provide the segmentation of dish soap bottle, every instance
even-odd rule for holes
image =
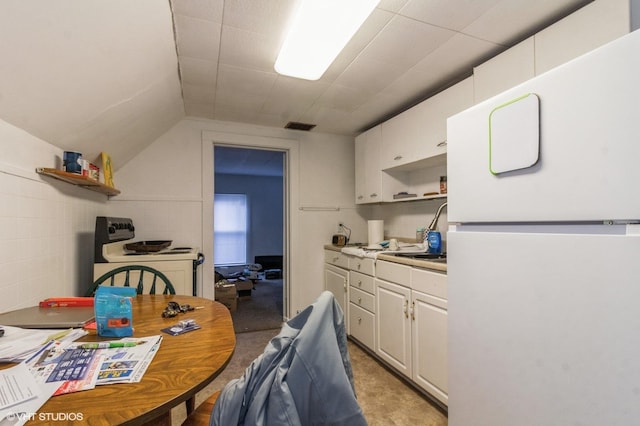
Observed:
[[[440,254],[442,253],[442,249],[441,232],[434,230],[428,230],[425,240],[425,244],[428,253]]]

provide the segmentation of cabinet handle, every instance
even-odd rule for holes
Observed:
[[[360,279],[358,282],[358,287],[361,287],[362,286],[362,282]]]
[[[359,262],[357,265],[357,269],[360,270],[361,269],[361,265]]]
[[[362,300],[360,296],[358,299],[358,304],[360,305],[361,304],[361,300]]]
[[[437,147],[442,147],[447,145],[447,140],[445,140],[437,144]]]
[[[362,317],[358,317],[358,324],[361,324],[362,319],[360,318]]]
[[[339,257],[334,257],[333,260],[333,262],[337,262],[339,259]]]
[[[378,194],[376,193],[372,193],[371,195],[370,193],[370,198],[374,198],[378,196]]]
[[[362,195],[360,195],[356,198],[359,200],[363,199],[365,197]]]
[[[415,320],[415,301],[412,302],[411,311],[411,318],[414,322]]]
[[[403,157],[400,155],[394,157],[394,161],[401,160]]]
[[[408,311],[408,300],[405,299],[404,305],[403,308],[403,312],[405,316],[405,318],[409,318]]]

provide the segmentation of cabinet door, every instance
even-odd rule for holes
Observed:
[[[625,1],[599,1],[591,3],[541,31],[535,34],[535,74],[539,75],[555,67],[605,44],[628,33],[630,29],[629,2]]]
[[[411,365],[411,321],[409,315],[410,289],[399,285],[376,279],[376,354],[398,371],[410,378],[412,374]]]
[[[348,271],[331,265],[325,264],[324,278],[325,290],[330,291],[334,296],[343,311],[347,330],[349,333],[347,308],[348,298]]]
[[[381,126],[382,142],[380,152],[380,166],[382,170],[388,169],[403,165],[412,162],[416,160],[416,154],[413,150],[418,142],[417,141],[422,139],[421,124],[424,119],[422,112],[423,107],[420,104],[399,114],[385,122]]]
[[[355,194],[356,198],[355,200],[356,204],[362,204],[367,202],[366,197],[366,145],[367,136],[366,132],[359,135],[355,138]]]
[[[361,258],[353,256],[349,258],[349,269],[355,271],[372,276],[374,275],[375,267],[375,260],[371,258]]]
[[[435,95],[424,102],[425,106],[425,110],[424,115],[426,119],[423,123],[423,137],[418,145],[415,149],[418,154],[419,159],[430,158],[446,154],[447,150],[447,134],[446,130],[448,117],[456,114],[472,106],[474,97],[473,86],[473,76],[462,81]]]
[[[446,146],[446,134],[447,118],[472,106],[474,97],[473,86],[473,78],[469,77],[394,117],[382,124],[380,158],[380,166],[382,170],[394,169],[400,166],[408,170],[429,159],[433,159],[439,156],[444,157],[447,151]]]
[[[379,160],[380,156],[381,134],[381,126],[380,125],[371,129],[356,137],[355,144],[355,168],[356,204],[373,203],[382,201],[381,195],[382,185],[382,174]]]
[[[370,350],[375,351],[375,315],[372,313],[354,304],[350,304],[349,311],[350,335],[370,349]]]
[[[344,269],[347,269],[349,264],[349,258],[351,257],[339,251],[329,250],[324,250],[325,263],[331,264]]]
[[[411,305],[412,329],[413,369],[412,380],[446,405],[448,401],[447,325],[447,313],[445,300],[427,295],[413,290]]]

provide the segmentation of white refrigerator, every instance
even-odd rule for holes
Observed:
[[[593,425],[640,425],[640,31],[636,31],[454,116],[448,119],[448,234],[449,426]]]

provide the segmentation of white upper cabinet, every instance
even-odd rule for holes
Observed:
[[[426,116],[425,129],[429,131],[424,134],[424,142],[419,144],[419,159],[429,158],[446,153],[446,143],[447,139],[446,128],[446,122],[448,117],[456,114],[472,106],[473,104],[473,78],[470,77],[431,97],[425,103],[425,118]]]
[[[609,42],[630,32],[631,26],[631,11],[630,0],[596,0],[507,50],[474,68],[474,76],[475,104],[483,101]]]
[[[535,70],[538,75],[605,44],[630,32],[631,21],[629,0],[597,0],[584,7],[540,32],[535,35]]]
[[[382,144],[380,152],[380,166],[382,170],[386,170],[401,167],[409,169],[416,163],[416,169],[421,162],[440,155],[445,156],[446,152],[446,119],[451,116],[473,105],[473,79],[470,77],[453,86],[439,93],[383,123],[382,124]]]
[[[534,45],[534,37],[531,37],[478,66],[474,68],[474,102],[478,103],[500,93],[532,78],[535,76]]]
[[[356,204],[374,203],[382,201],[382,174],[379,161],[381,142],[381,125],[372,128],[356,137],[355,142],[355,178]]]
[[[424,134],[425,121],[424,106],[424,102],[403,112],[383,123],[382,124],[382,139],[383,141],[381,149],[380,165],[383,170],[413,162],[417,159],[418,152],[416,150],[419,143]]]

